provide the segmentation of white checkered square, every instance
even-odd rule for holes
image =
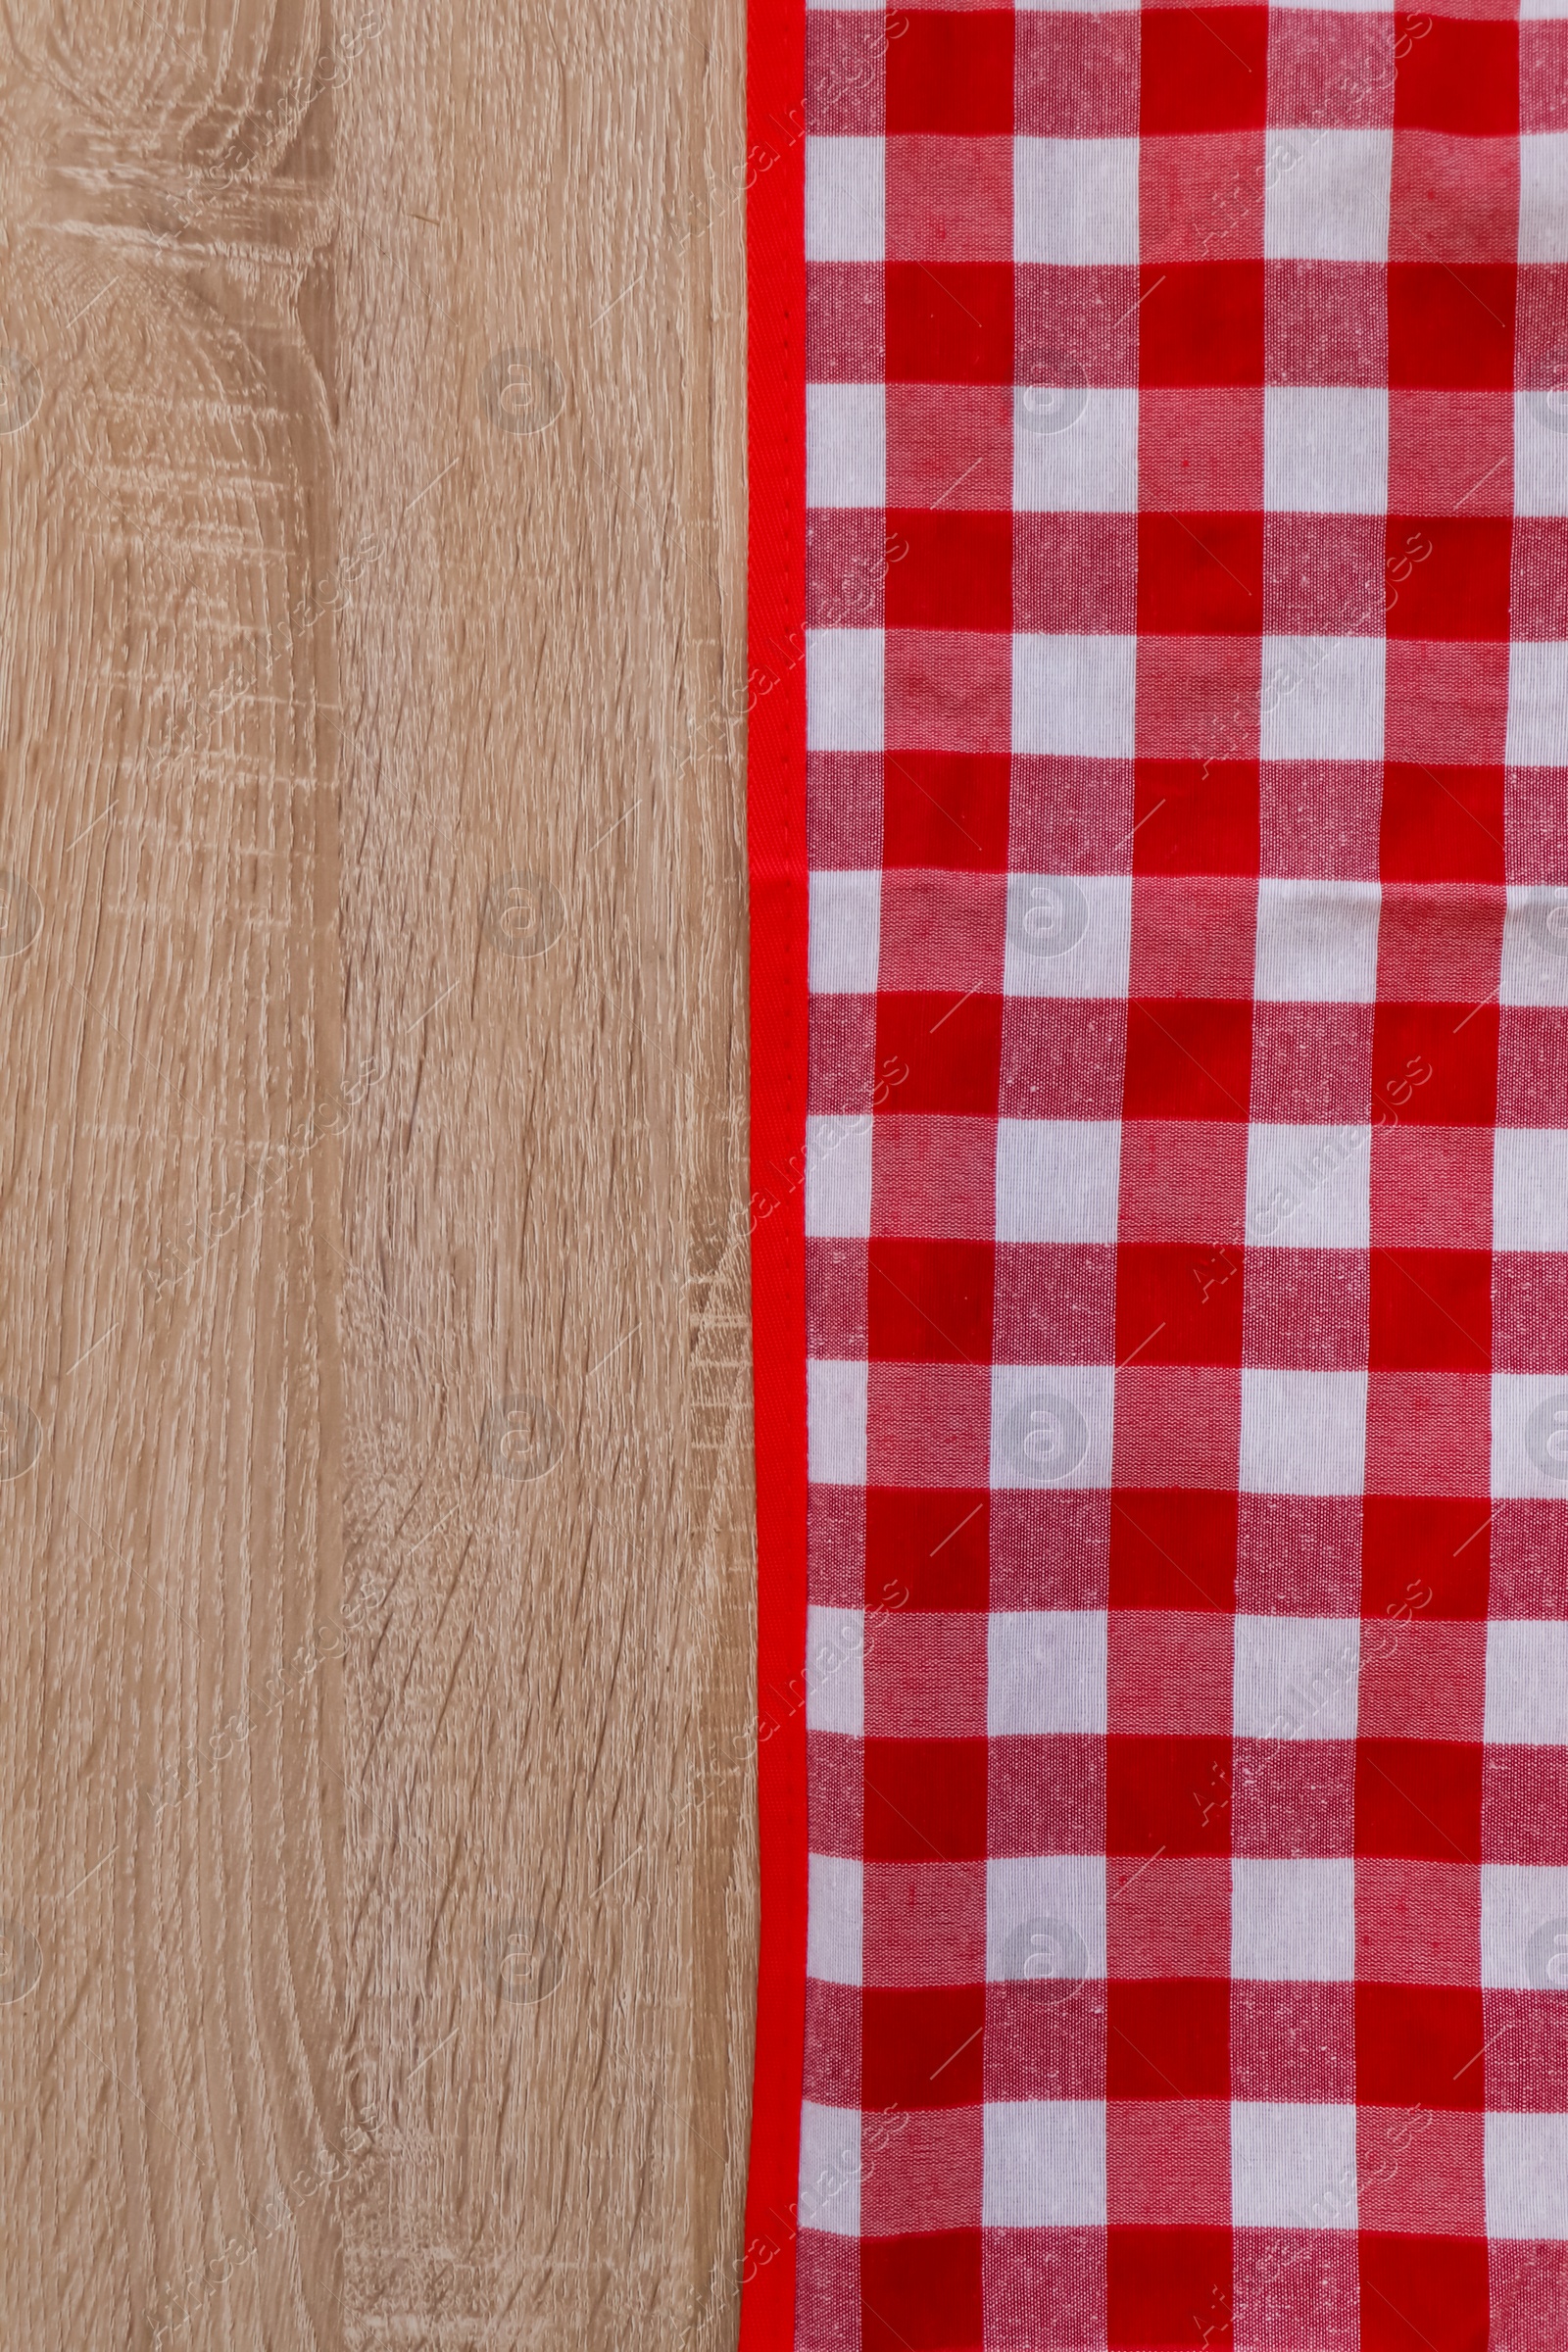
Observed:
[[[1568,1005],[1568,889],[1545,885],[1509,888],[1503,937],[1499,1002],[1505,1004]]]
[[[806,1723],[808,1731],[826,1731],[858,1738],[863,1733],[864,1713],[863,1691],[864,1619],[862,1610],[811,1606],[808,1608]]]
[[[816,871],[809,878],[808,984],[813,994],[872,994],[876,991],[879,959],[881,877],[879,869],[859,871]]]
[[[824,628],[807,630],[807,741],[808,751],[881,751],[884,723],[884,634],[879,628]]]
[[[1013,635],[1012,680],[1013,751],[1023,754],[1131,758],[1137,745],[1135,724],[1137,638],[1130,635],[1043,634],[1018,632]]]
[[[1488,1742],[1550,1745],[1568,1745],[1568,1622],[1493,1619],[1487,1629],[1485,1738]]]
[[[1253,1859],[1237,1856],[1232,1862],[1232,1975],[1241,1980],[1279,1983],[1352,1982],[1355,1974],[1355,1865],[1352,1858]]]
[[[1358,1619],[1238,1614],[1235,1624],[1234,1723],[1236,1737],[1287,1740],[1351,1740],[1356,1736],[1361,1627]]]
[[[812,509],[881,509],[886,501],[886,392],[882,385],[815,384],[807,386],[807,504]]]
[[[808,1855],[808,1974],[822,1982],[856,1985],[861,1982],[863,1930],[863,1864],[857,1858],[812,1854]]]
[[[1103,2102],[1088,2100],[987,2102],[983,2115],[984,2164],[982,2220],[986,2229],[1102,2228],[1106,2217],[1105,2111]]]
[[[1488,2113],[1485,2118],[1486,2225],[1490,2235],[1498,2239],[1568,2240],[1568,2113]]]
[[[808,1236],[826,1238],[865,1238],[870,1232],[872,1190],[872,1119],[868,1113],[850,1116],[818,1116],[807,1120],[805,1198],[805,1229]]]
[[[1367,1373],[1355,1370],[1312,1371],[1243,1367],[1240,1488],[1243,1493],[1309,1495],[1353,1494],[1363,1491],[1367,1395]]]
[[[1555,1497],[1568,1501],[1568,1380],[1559,1375],[1492,1373],[1491,1491],[1494,1497]]]
[[[1568,387],[1559,383],[1556,388],[1541,387],[1514,391],[1513,484],[1515,513],[1525,516],[1568,516]]]
[[[1371,1128],[1254,1122],[1250,1126],[1246,1240],[1253,1247],[1365,1250],[1370,1244]]]
[[[806,253],[808,261],[840,262],[875,262],[884,259],[886,244],[886,199],[885,141],[880,137],[811,136],[806,141]]]
[[[1118,1121],[1001,1120],[997,1123],[996,1232],[999,1243],[1110,1244],[1116,1240],[1120,1129]]]
[[[1262,641],[1262,681],[1260,699],[1260,749],[1263,760],[1378,760],[1384,756],[1386,652],[1382,637],[1264,637]]]
[[[1377,883],[1266,878],[1259,882],[1256,913],[1254,994],[1263,1003],[1300,1002],[1369,1004],[1375,1002],[1381,892]]]
[[[867,1365],[860,1361],[811,1359],[808,1361],[808,1478],[814,1484],[863,1486],[866,1480]]]
[[[1386,129],[1314,128],[1274,134],[1270,142],[1272,169],[1265,196],[1263,241],[1265,257],[1272,260],[1381,263],[1388,257],[1393,133]]]
[[[1234,2102],[1231,2109],[1233,2221],[1238,2228],[1353,2230],[1357,2227],[1357,2110],[1350,2104]]]
[[[1138,393],[1132,389],[1033,385],[1020,387],[1012,447],[1014,510],[1020,513],[1131,513],[1138,507]],[[1060,401],[1047,400],[1052,390],[1061,393]]]
[[[1004,980],[1004,994],[1015,996],[1107,999],[1125,997],[1128,991],[1132,925],[1132,885],[1129,877],[1118,875],[1082,876],[1012,873],[1008,876]]]
[[[1568,1866],[1509,1865],[1483,1862],[1481,1869],[1481,1983],[1485,1986],[1501,1989],[1568,1994]]]
[[[1568,263],[1568,132],[1523,134],[1519,141],[1520,164],[1518,259],[1528,263]]]
[[[989,1484],[994,1489],[1056,1488],[1070,1491],[1107,1489],[1111,1479],[1115,1373],[1111,1366],[1044,1366],[993,1364]]]
[[[988,1732],[992,1737],[1011,1734],[1104,1733],[1107,1721],[1107,1625],[1103,1610],[991,1611],[988,1621]]]
[[[861,2121],[859,2109],[829,2107],[807,2099],[802,2105],[800,2166],[799,2219],[802,2229],[821,2230],[852,2238],[860,2234]]]
[[[1106,1963],[1106,1870],[1103,1855],[1052,1855],[989,1859],[987,1866],[986,1975],[989,1981],[1039,1983],[1043,2001],[1063,1996],[1073,1983],[1104,1979]]]
[[[1568,1252],[1568,1129],[1498,1128],[1494,1139],[1493,1244],[1498,1251]]]
[[[1014,140],[1014,259],[1023,263],[1082,265],[1136,264],[1139,260],[1139,151],[1137,139],[1078,137],[1067,139],[1018,136]]]
[[[1568,642],[1532,643],[1515,640],[1510,644],[1506,747],[1506,762],[1522,767],[1568,763]]]

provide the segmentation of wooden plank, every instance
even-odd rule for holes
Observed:
[[[745,1221],[741,41],[739,0],[318,11],[242,0],[204,21],[102,18],[25,0],[0,72],[0,1545],[10,1636],[0,1736],[1,2318],[17,2342],[361,2347],[728,2342],[735,2335],[756,1922],[751,1766],[752,1537]]]

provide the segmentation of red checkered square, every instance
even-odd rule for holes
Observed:
[[[1568,130],[1568,20],[1558,18],[1524,22],[1519,26],[1520,58],[1519,86],[1521,131],[1527,134]]]
[[[1228,2100],[1111,2100],[1107,2104],[1105,2137],[1108,2218],[1112,2228],[1146,2225],[1227,2227],[1230,2220],[1230,2113]]]
[[[886,372],[889,382],[992,384],[1011,382],[1013,373],[1013,293],[1011,269],[1000,262],[942,262],[889,260],[885,269]]]
[[[1518,91],[1518,27],[1514,23],[1454,16],[1404,19],[1412,37],[1398,44],[1395,111],[1395,124],[1402,129],[1451,132],[1476,143],[1506,140],[1519,129]]]
[[[1414,558],[1386,612],[1389,637],[1482,640],[1508,637],[1511,527],[1508,519],[1482,515],[1410,517],[1391,515],[1388,524],[1388,559],[1391,579],[1396,578],[1404,555]]]
[[[1228,1612],[1234,1606],[1238,1513],[1235,1494],[1188,1489],[1134,1491],[1123,1482],[1112,1498],[1108,1559],[1110,1602],[1116,1607],[1206,1607]]]
[[[943,263],[994,263],[1010,261],[1012,250],[1012,143],[1010,139],[923,135],[889,136],[886,143],[886,236],[889,261]]]
[[[752,12],[754,60],[792,40],[794,87],[767,86],[762,125],[804,124],[806,203],[777,161],[752,191],[754,1015],[764,1911],[755,2204],[769,2245],[793,2200],[798,2232],[752,2283],[756,2340],[812,2351],[1559,2352],[1568,2303],[1568,2031],[1544,1969],[1568,1911],[1568,1486],[1553,1451],[1568,1387],[1568,970],[1556,902],[1568,889],[1568,60],[1562,23],[1478,0],[1433,15],[1350,8],[938,6]],[[805,1477],[807,1635],[786,1567]],[[806,2001],[779,1992],[785,1920],[806,1947]],[[781,911],[804,858],[805,941]],[[806,1457],[780,1464],[804,1392]]]
[[[1254,876],[1259,870],[1259,770],[1256,761],[1227,760],[1204,761],[1145,759],[1136,763],[1136,820],[1130,829],[1135,869],[1139,874]]]
[[[878,1240],[869,1245],[867,1256],[867,1352],[871,1357],[905,1363],[980,1363],[991,1353],[995,1245],[988,1242]]]
[[[1262,567],[1262,528],[1260,515],[1146,514],[1138,518],[1138,625],[1143,632],[1187,637],[1198,631],[1240,637],[1261,612]]]
[[[1368,1376],[1365,1487],[1368,1495],[1485,1496],[1490,1486],[1489,1381],[1475,1369],[1416,1371],[1379,1368]]]
[[[1423,1858],[1433,1861],[1480,1861],[1482,1775],[1480,1746],[1452,1740],[1361,1737],[1356,1743],[1356,1843],[1360,1854]]]
[[[1012,607],[1014,623],[1021,630],[1087,636],[1128,634],[1135,628],[1139,532],[1137,518],[1131,514],[1020,514],[1013,522]]]
[[[983,2327],[982,2239],[978,2227],[970,2230],[929,2230],[916,2235],[882,2237],[864,2236],[861,2241],[861,2352],[939,2352],[939,2348],[979,2344]]]
[[[1227,7],[1222,10],[1145,8],[1142,14],[1142,89],[1141,129],[1146,141],[1163,133],[1217,131],[1263,125],[1266,116],[1269,11],[1255,7]]]
[[[1107,2230],[1107,2344],[1121,2352],[1145,2352],[1147,2347],[1223,2342],[1228,2333],[1233,2292],[1232,2237],[1229,2229],[1189,2227],[1116,2228]]]
[[[885,24],[864,11],[836,9],[811,12],[807,18],[805,117],[812,135],[880,135],[885,122],[885,62],[889,44]]]
[[[1390,259],[1396,263],[1512,264],[1517,254],[1519,206],[1519,152],[1516,140],[1458,135],[1440,127],[1402,127],[1395,143],[1390,226]],[[1485,28],[1492,32],[1512,31],[1501,25]]]
[[[1019,136],[1062,138],[1129,137],[1138,131],[1139,96],[1140,16],[1136,11],[1075,12],[1022,12],[1015,17],[1014,128]]]
[[[960,136],[1009,135],[1013,132],[1014,24],[1011,9],[947,10],[921,7],[909,13],[899,41],[889,46],[887,70],[887,127],[890,132],[946,133]]]
[[[1229,1849],[1230,1740],[1226,1738],[1161,1738],[1123,1735],[1106,1738],[1106,1839],[1110,1852],[1152,1856],[1215,1856]]]
[[[1145,139],[1140,154],[1140,246],[1145,261],[1152,264],[1260,259],[1263,251],[1263,209],[1258,197],[1264,181],[1266,134],[1260,126]]]
[[[1389,882],[1469,882],[1501,885],[1505,880],[1505,854],[1508,826],[1505,770],[1482,765],[1443,767],[1390,761],[1385,765],[1381,816],[1381,865]]]
[[[962,993],[880,995],[876,1001],[876,1054],[880,1068],[902,1071],[897,1097],[899,1116],[919,1114],[994,1116],[1002,1027],[1002,999],[965,988]]]
[[[1261,505],[1263,455],[1263,405],[1256,388],[1218,387],[1145,391],[1139,409],[1138,501],[1146,513],[1252,512]]]
[[[1513,404],[1510,395],[1494,391],[1396,389],[1390,392],[1389,507],[1395,516],[1440,517],[1448,515],[1511,517],[1513,510]]]
[[[1244,1003],[1188,999],[1131,1003],[1127,1009],[1127,1059],[1123,1093],[1127,1116],[1135,1118],[1246,1119],[1251,1046],[1251,1009]]]
[[[1110,1978],[1105,1986],[1106,2034],[1106,2091],[1109,2098],[1155,2101],[1171,2098],[1225,2099],[1230,2082],[1229,1985],[1220,1972],[1208,1978],[1181,1977],[1167,1971],[1146,1980]]]
[[[1270,123],[1311,133],[1330,128],[1379,128],[1392,124],[1395,64],[1387,15],[1275,8],[1269,16],[1268,105]],[[1271,141],[1275,172],[1288,170],[1304,143],[1298,139]]]
[[[1361,2334],[1362,2352],[1418,2352],[1447,2333],[1456,2342],[1485,2342],[1489,2309],[1488,2244],[1484,2237],[1446,2238],[1363,2232],[1359,2240]]]
[[[884,868],[1006,869],[1011,762],[1000,756],[906,752],[875,766],[880,790],[880,861]],[[822,864],[878,863],[875,854],[864,859],[820,860]]]
[[[1388,269],[1389,380],[1391,386],[1413,388],[1508,389],[1513,383],[1515,270],[1511,264],[1425,262],[1391,261]]]
[[[1262,382],[1275,385],[1384,386],[1389,385],[1389,292],[1385,269],[1358,261],[1272,259],[1265,262],[1265,366]]]
[[[1225,258],[1145,265],[1139,290],[1139,381],[1145,385],[1173,387],[1256,386],[1263,382],[1264,265],[1256,260]]]
[[[1006,384],[890,382],[886,389],[887,495],[892,508],[905,510],[939,506],[949,511],[1005,512],[1011,504],[1010,391]]]

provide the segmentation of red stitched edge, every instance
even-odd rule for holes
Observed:
[[[749,487],[749,853],[751,887],[751,1208],[759,1557],[759,1788],[762,1915],[741,2331],[742,2352],[788,2352],[795,2338],[795,2225],[803,2072],[807,1899],[806,1741],[803,1711],[776,1698],[798,1685],[805,1659],[807,1461],[804,1182],[808,1045],[805,620],[805,341],[804,173],[805,9],[801,0],[750,0],[748,75]]]

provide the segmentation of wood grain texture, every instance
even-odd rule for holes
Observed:
[[[0,1783],[0,2337],[32,2348],[710,2346],[735,2338],[756,1939],[745,1125],[742,11],[738,0],[415,0],[404,6],[7,0],[0,18],[0,1556],[5,1614]]]

